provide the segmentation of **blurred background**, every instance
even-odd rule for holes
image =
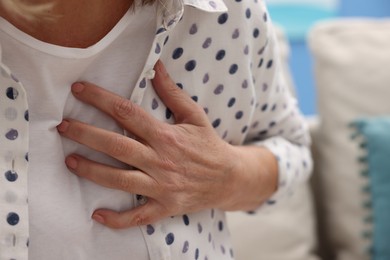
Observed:
[[[289,0],[267,0],[269,11],[274,22],[283,27],[290,43],[291,47],[290,67],[295,85],[301,109],[305,115],[316,115],[316,106],[315,102],[316,98],[312,67],[312,60],[307,46],[306,39],[307,33],[313,24],[321,20],[340,17],[375,17],[379,18],[390,17],[390,0]]]

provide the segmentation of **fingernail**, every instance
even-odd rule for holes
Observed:
[[[100,215],[98,214],[93,214],[92,216],[92,220],[93,219],[99,223],[104,224],[105,222],[104,218]]]
[[[72,156],[70,156],[66,158],[65,161],[65,162],[68,168],[69,167],[71,169],[76,169],[78,164],[78,162],[76,158]]]
[[[77,83],[72,84],[71,88],[72,92],[77,93],[79,93],[83,91],[85,87],[85,85],[79,82],[75,82]]]
[[[69,122],[65,120],[64,120],[57,126],[57,130],[62,133],[67,131],[69,124]]]

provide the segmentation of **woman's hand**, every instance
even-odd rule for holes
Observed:
[[[134,167],[135,170],[120,169],[89,160],[78,155],[71,155],[66,158],[66,164],[75,174],[103,186],[145,196],[148,200],[145,204],[124,212],[117,212],[106,209],[99,209],[94,212],[93,219],[112,228],[123,228],[151,223],[170,216],[199,211],[208,208],[216,208],[228,210],[236,208],[239,201],[237,194],[246,189],[246,185],[256,180],[264,181],[258,176],[253,178],[241,171],[247,171],[243,159],[244,151],[221,140],[214,130],[202,108],[181,90],[170,78],[160,60],[155,67],[156,75],[153,81],[154,88],[161,99],[174,115],[175,124],[171,125],[157,120],[138,106],[129,101],[90,83],[75,83],[72,87],[72,92],[76,98],[95,107],[111,116],[125,129],[136,137],[135,139],[101,129],[67,118],[57,127],[61,135],[108,155]],[[255,199],[259,204],[264,197],[264,191]]]

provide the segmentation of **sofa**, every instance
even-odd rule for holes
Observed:
[[[364,18],[355,19],[336,19],[320,22],[313,27],[308,36],[308,41],[313,58],[313,68],[316,84],[318,114],[307,118],[312,139],[314,170],[310,180],[303,184],[288,198],[271,210],[252,215],[241,212],[228,212],[228,222],[230,227],[236,260],[390,260],[390,19],[377,20]],[[277,36],[280,42],[281,58],[292,92],[294,89],[288,68],[289,48],[281,30],[277,28]]]

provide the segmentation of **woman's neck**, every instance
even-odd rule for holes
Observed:
[[[119,21],[131,6],[132,0],[114,0],[55,0],[52,8],[48,11],[54,19],[40,19],[39,16],[33,21],[22,18],[0,7],[0,16],[7,20],[17,28],[38,39],[45,42],[62,46],[67,47],[86,48],[96,43],[104,37]],[[36,0],[30,0],[24,2],[34,4],[41,3],[44,1]]]

